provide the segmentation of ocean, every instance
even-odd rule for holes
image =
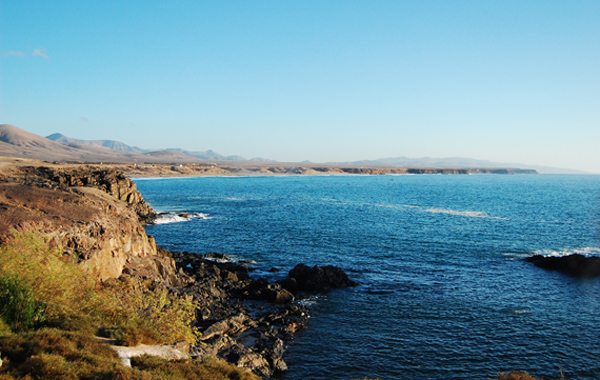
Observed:
[[[577,279],[537,268],[522,259],[532,254],[561,255],[576,253],[600,256],[600,176],[570,175],[388,175],[366,176],[216,177],[136,180],[139,189],[153,207],[161,211],[198,213],[189,222],[176,218],[146,228],[156,238],[158,244],[173,251],[216,252],[255,262],[253,276],[281,277],[297,263],[341,265],[360,286],[310,297],[302,301],[310,308],[310,324],[289,343],[285,358],[290,368],[283,379],[346,379],[366,377],[388,379],[486,379],[506,370],[521,369],[545,378],[557,378],[562,369],[567,379],[600,379],[600,279]],[[278,273],[267,272],[272,266],[282,270]]]

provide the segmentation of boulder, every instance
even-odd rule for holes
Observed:
[[[316,266],[310,267],[304,264],[298,264],[288,273],[288,277],[282,281],[283,287],[294,293],[299,291],[314,292],[320,292],[327,291],[333,288],[340,288],[357,286],[358,284],[350,279],[347,275],[341,268],[334,266]]]
[[[530,262],[539,267],[544,269],[557,271],[575,277],[595,277],[600,276],[600,257],[589,257],[579,254],[570,255],[559,257],[552,257],[540,255],[536,255],[526,258],[526,261]]]
[[[252,282],[244,289],[243,295],[245,298],[262,300],[280,304],[293,302],[295,296],[288,290],[282,287],[282,285],[277,283],[270,283],[265,279],[259,279]]]

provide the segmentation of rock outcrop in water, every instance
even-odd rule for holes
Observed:
[[[539,255],[535,255],[527,258],[526,260],[541,268],[556,271],[575,277],[596,277],[600,276],[600,257],[589,257],[579,254],[566,255],[568,256],[555,257]]]
[[[199,338],[200,344],[194,348],[194,353],[199,356],[210,355],[221,357],[234,364],[252,369],[256,373],[264,377],[269,377],[277,372],[285,371],[288,367],[283,359],[285,344],[297,331],[305,326],[308,319],[307,309],[293,301],[294,297],[278,284],[274,284],[262,279],[252,279],[249,274],[249,269],[244,265],[187,253],[173,253],[177,264],[192,280],[184,288],[183,292],[192,295],[199,303],[197,323],[202,333]]]
[[[327,291],[333,288],[340,288],[357,286],[358,284],[350,279],[347,275],[341,268],[333,266],[316,266],[310,267],[304,264],[299,264],[289,271],[288,276],[282,283],[283,287],[294,293],[301,291],[310,292],[322,292]]]

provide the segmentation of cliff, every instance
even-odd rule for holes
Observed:
[[[103,284],[97,287],[111,290],[118,300],[137,301],[132,314],[137,320],[141,336],[154,336],[158,325],[167,330],[169,325],[194,327],[192,345],[186,347],[192,355],[202,358],[219,357],[237,366],[249,369],[261,377],[268,378],[287,369],[284,359],[285,345],[308,321],[308,310],[296,300],[305,292],[323,292],[332,288],[356,285],[338,268],[328,266],[311,268],[301,265],[290,271],[285,281],[277,283],[250,276],[250,269],[243,264],[230,261],[224,254],[217,257],[183,253],[173,254],[157,248],[155,241],[145,233],[144,224],[155,218],[155,212],[143,199],[133,182],[116,170],[97,165],[57,165],[36,163],[31,161],[15,161],[4,164],[0,160],[0,243],[16,243],[15,231],[34,231],[47,245],[59,248],[64,255],[76,258],[78,268],[82,268]],[[127,313],[125,328],[114,329],[112,321],[104,320],[97,323],[100,328],[96,333],[111,335],[110,330],[126,334],[131,319]],[[80,286],[86,280],[77,275],[74,294],[82,292]],[[129,295],[143,287],[139,297]],[[190,311],[186,305],[191,305],[190,320],[183,318]],[[48,276],[60,278],[61,273]],[[35,272],[45,272],[47,267]],[[16,252],[25,253],[20,247]],[[16,272],[22,274],[18,265]],[[151,330],[149,335],[143,328]]]
[[[86,269],[100,280],[118,278],[126,267],[135,270],[139,268],[168,276],[175,273],[175,265],[172,259],[159,251],[153,238],[146,235],[142,223],[152,219],[156,215],[138,192],[133,182],[118,172],[85,166],[17,166],[8,171],[4,170],[0,176],[0,242],[10,239],[12,230],[25,231],[34,230],[41,234],[51,247],[59,247],[67,255],[75,256]]]

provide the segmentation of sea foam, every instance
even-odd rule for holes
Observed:
[[[490,215],[485,212],[479,211],[465,211],[449,209],[441,208],[428,208],[423,211],[430,213],[437,214],[445,214],[449,215],[466,217],[491,219],[504,220],[505,218],[498,217]]]
[[[600,247],[581,247],[577,248],[573,248],[553,249],[543,249],[534,251],[534,254],[550,257],[560,257],[578,254],[590,257],[594,256],[596,257],[600,256]]]
[[[174,212],[160,212],[157,216],[153,223],[156,224],[165,224],[183,222],[189,221],[195,219],[209,219],[211,218],[209,214],[197,212],[192,213]]]

